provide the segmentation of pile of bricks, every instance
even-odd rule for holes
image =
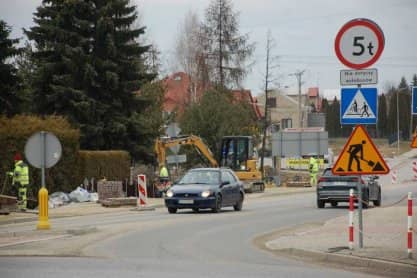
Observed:
[[[17,198],[15,197],[4,195],[0,195],[0,214],[9,214],[10,211],[16,211],[17,207]]]
[[[98,182],[97,186],[98,200],[101,204],[104,200],[111,198],[117,198],[124,197],[123,186],[123,185],[122,181],[109,181],[103,180]]]

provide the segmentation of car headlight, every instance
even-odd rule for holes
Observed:
[[[173,191],[169,190],[166,192],[166,196],[169,198],[173,197],[174,195]]]
[[[201,194],[202,197],[205,198],[209,197],[211,194],[211,192],[207,190],[205,192],[204,190]]]

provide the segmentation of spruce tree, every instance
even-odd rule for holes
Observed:
[[[18,89],[19,80],[16,67],[10,62],[10,58],[16,56],[20,51],[15,45],[19,43],[19,39],[13,39],[9,38],[11,32],[11,28],[4,21],[0,20],[0,114],[11,116],[19,112],[21,105],[21,99],[17,93]]]
[[[231,0],[212,0],[205,12],[205,19],[202,25],[202,31],[200,40],[202,44],[203,54],[210,81],[221,86],[229,87],[236,84],[239,88],[240,83],[248,72],[249,65],[245,64],[252,54],[254,50],[254,44],[249,43],[249,35],[239,35],[238,13],[234,12]]]
[[[149,47],[138,43],[139,37],[145,33],[145,27],[133,28],[138,16],[134,5],[130,5],[130,0],[44,0],[35,14],[35,26],[25,32],[31,40],[35,41],[37,50],[33,55],[37,68],[34,80],[34,94],[36,98],[37,112],[41,114],[60,114],[66,116],[81,129],[81,147],[85,149],[127,149],[136,159],[145,156],[136,145],[151,141],[141,133],[143,124],[141,115],[148,112],[150,107],[154,109],[152,96],[144,96],[138,91],[155,77],[155,73],[148,73],[144,60]],[[153,133],[146,136],[152,136],[152,141],[158,134],[158,129]]]

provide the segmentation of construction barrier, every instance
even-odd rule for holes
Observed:
[[[147,205],[147,193],[146,176],[142,174],[140,174],[137,176],[138,186],[139,197],[138,200],[138,206],[142,206],[143,207]]]
[[[353,189],[350,189],[349,202],[349,249],[352,250],[353,250],[354,232],[353,222],[354,220],[354,200]]]
[[[407,230],[407,248],[408,258],[412,258],[412,248],[413,240],[412,221],[412,194],[410,191],[408,194],[408,211]]]
[[[412,165],[413,173],[414,180],[417,180],[417,162],[415,161],[413,161],[413,167]]]
[[[394,171],[390,171],[392,172],[391,177],[392,184],[396,184],[397,182],[397,170],[392,170]]]

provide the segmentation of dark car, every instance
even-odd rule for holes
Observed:
[[[381,187],[377,180],[379,176],[370,176],[348,175],[334,175],[331,170],[331,168],[326,168],[319,180],[317,186],[317,208],[324,208],[326,203],[330,203],[333,207],[337,206],[339,202],[349,202],[349,193],[350,189],[354,189],[354,196],[358,197],[358,185],[361,184],[363,200],[363,207],[366,208],[371,200],[375,206],[381,206]],[[354,201],[357,201],[356,197]]]
[[[178,209],[192,209],[197,212],[200,209],[212,209],[213,212],[219,212],[222,207],[233,206],[234,210],[241,211],[244,198],[244,191],[242,182],[236,176],[232,170],[225,168],[198,168],[190,170],[176,183],[167,191],[165,199],[165,204],[168,209],[169,213],[176,213]]]

